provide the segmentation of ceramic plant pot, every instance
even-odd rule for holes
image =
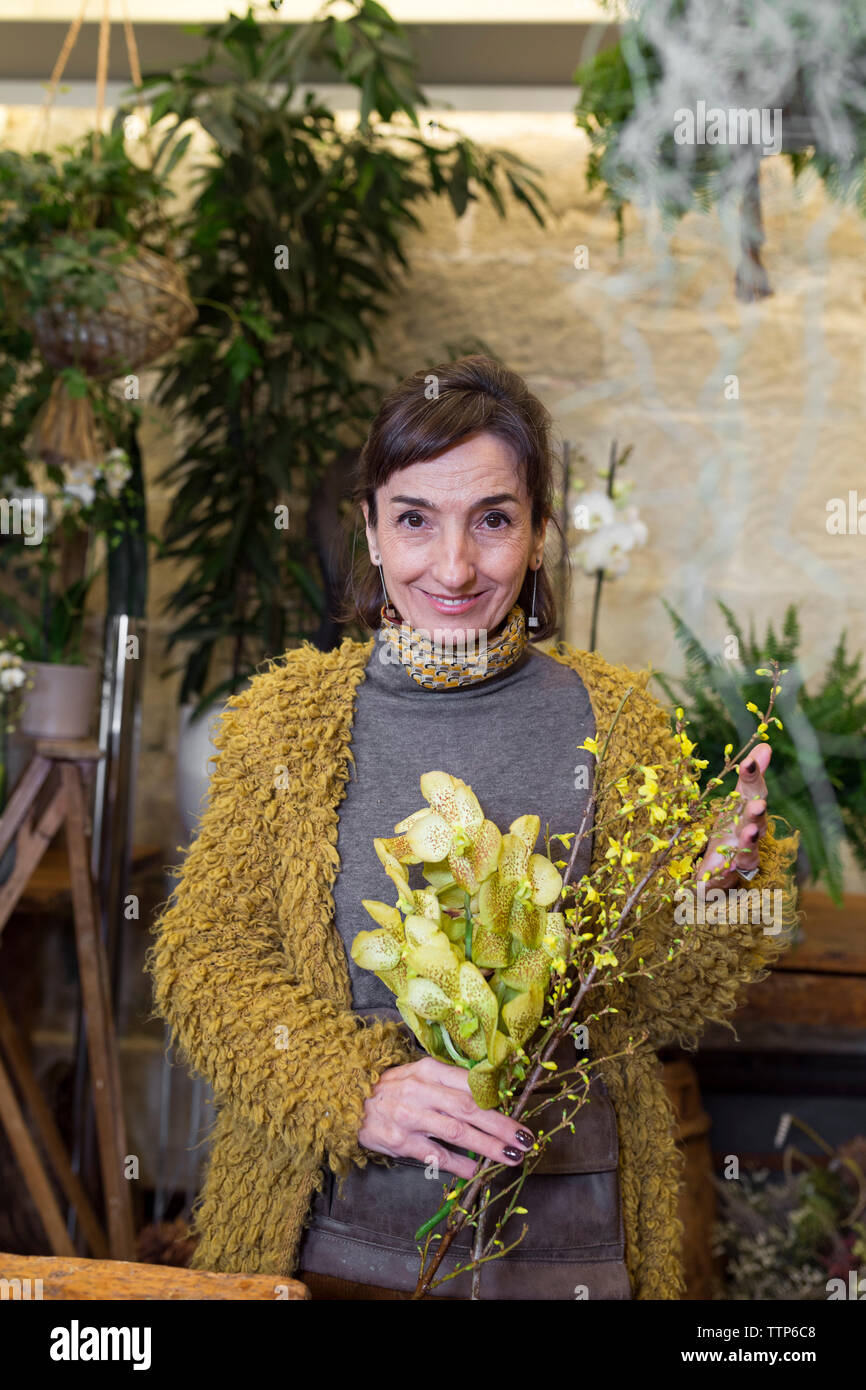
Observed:
[[[100,673],[97,667],[56,663],[28,662],[26,668],[34,683],[24,699],[19,728],[28,737],[68,739],[86,738],[90,735],[96,706]]]

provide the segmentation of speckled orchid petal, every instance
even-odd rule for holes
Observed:
[[[471,961],[464,961],[459,970],[459,998],[461,1003],[470,1008],[477,1017],[487,1039],[488,1047],[495,1032],[498,1018],[498,1000],[479,969]]]
[[[452,846],[453,832],[446,820],[434,810],[429,812],[410,826],[405,836],[412,853],[416,858],[414,862],[440,862],[448,856]]]
[[[539,854],[533,854],[529,859],[527,871],[532,888],[532,900],[536,906],[547,907],[556,901],[561,892],[563,880],[559,872],[549,859]]]
[[[423,866],[423,875],[435,892],[443,894],[453,887],[455,882],[449,866],[446,862],[435,863],[425,862]]]
[[[501,833],[494,823],[485,819],[475,837],[472,849],[467,852],[467,856],[471,862],[474,874],[479,884],[489,879],[497,870],[502,838]]]
[[[435,943],[438,936],[442,935],[440,928],[427,917],[419,913],[414,913],[407,916],[404,923],[404,928],[407,944],[413,947],[420,947],[431,943]]]
[[[517,1043],[522,1045],[534,1034],[540,1022],[543,1013],[545,993],[543,986],[536,984],[507,1002],[502,1009],[502,1018],[509,1031],[510,1037]]]
[[[521,946],[527,946],[531,944],[539,929],[538,910],[531,903],[515,895],[512,902],[508,925],[509,932]]]
[[[546,985],[550,972],[550,956],[541,948],[521,951],[511,966],[499,972],[499,978],[511,988],[523,991],[534,985]]]
[[[422,807],[414,812],[394,826],[394,831],[395,835],[402,835],[417,821],[430,813],[428,807]]]
[[[464,906],[465,896],[465,890],[461,887],[453,882],[453,877],[450,873],[449,868],[449,878],[452,882],[453,886],[438,894],[439,902],[443,912],[446,910],[462,910]]]
[[[403,919],[398,909],[376,900],[366,900],[362,900],[362,905],[381,928],[386,930],[402,945],[405,939]]]
[[[403,995],[408,979],[408,971],[404,960],[392,970],[381,972],[379,979],[396,995]]]
[[[477,879],[471,862],[466,856],[452,852],[449,856],[448,861],[449,866],[457,884],[462,891],[467,892],[471,895],[477,892],[480,886]]]
[[[501,934],[507,934],[512,903],[514,896],[514,884],[504,884],[498,872],[480,884],[478,899],[478,911],[480,924]]]
[[[452,917],[446,913],[441,917],[440,928],[452,943],[463,948],[465,940],[465,920],[462,916]]]
[[[401,1016],[428,1054],[444,1061],[451,1061],[441,1041],[439,1031],[417,1015],[408,1005],[401,995],[396,1000],[396,1006]]]
[[[388,853],[392,855],[403,866],[422,862],[422,858],[413,850],[408,834],[394,837],[390,837],[382,841]]]
[[[472,939],[472,960],[480,968],[498,968],[508,966],[513,956],[510,933],[501,934],[489,928],[480,925],[474,928]]]
[[[385,870],[397,889],[399,895],[408,899],[412,891],[409,887],[409,880],[407,870],[394,855],[389,848],[390,842],[377,837],[373,842],[376,853]]]
[[[402,960],[402,947],[391,932],[385,929],[374,931],[360,931],[352,942],[350,953],[353,960],[359,967],[378,973],[384,970],[393,970]]]
[[[481,830],[485,818],[480,803],[469,785],[458,778],[454,778],[455,783],[453,795],[457,813],[457,822],[474,840]]]
[[[439,770],[423,774],[420,780],[421,793],[434,809],[454,828],[461,827],[473,840],[481,827],[484,819],[483,812],[477,799],[469,786],[460,779]]]
[[[549,915],[544,908],[540,908],[530,905],[523,905],[521,910],[519,939],[524,947],[532,949],[541,945],[542,939],[547,928],[547,920]]]
[[[422,1018],[428,1021],[442,1021],[452,1010],[453,1006],[452,1001],[446,993],[429,978],[417,977],[409,980],[404,995],[407,1005]]]
[[[471,1093],[477,1105],[482,1109],[491,1109],[497,1107],[499,1103],[499,1079],[501,1072],[501,1068],[495,1067],[488,1061],[482,1061],[468,1071],[468,1079]]]
[[[406,919],[406,947],[404,957],[407,966],[419,976],[432,980],[451,998],[455,998],[459,980],[460,955],[444,933],[428,920],[419,916],[411,916]]]
[[[509,833],[518,837],[524,844],[528,855],[532,853],[539,835],[541,823],[539,817],[535,815],[527,815],[518,818],[509,826]]]
[[[454,1006],[447,1016],[442,1021],[441,1026],[447,1033],[454,1051],[472,1061],[481,1061],[487,1058],[487,1042],[478,1020],[465,1005]],[[465,1031],[471,1026],[472,1032]]]
[[[497,872],[503,884],[518,884],[525,875],[529,857],[529,852],[523,839],[519,836],[509,833],[502,836],[502,841]]]
[[[465,1037],[459,1027],[451,1035],[459,1049],[472,1061],[483,1061],[487,1055],[487,1041],[484,1032],[476,1018],[476,1030]]]
[[[569,932],[566,921],[563,913],[545,913],[545,927],[539,944],[552,959],[565,958]]]
[[[415,889],[413,895],[417,915],[424,916],[438,925],[442,925],[442,914],[438,897],[433,889]]]
[[[488,1048],[489,1059],[495,1067],[501,1067],[516,1050],[514,1041],[500,1030],[496,1029]]]

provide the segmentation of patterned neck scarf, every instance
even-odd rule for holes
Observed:
[[[485,631],[464,630],[463,636],[449,642],[447,630],[436,629],[441,641],[432,641],[432,633],[389,617],[384,604],[381,609],[381,640],[387,640],[395,651],[401,663],[417,683],[426,688],[442,690],[456,688],[481,681],[508,668],[515,663],[527,645],[525,615],[519,605],[513,606],[500,632],[489,640]]]

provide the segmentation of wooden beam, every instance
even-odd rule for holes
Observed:
[[[311,1297],[308,1287],[300,1281],[275,1274],[234,1274],[197,1271],[182,1268],[121,1261],[86,1260],[77,1258],[31,1257],[0,1253],[0,1279],[30,1281],[26,1286],[32,1299],[34,1286],[43,1300],[119,1301],[180,1300],[213,1301],[221,1300],[308,1301]]]

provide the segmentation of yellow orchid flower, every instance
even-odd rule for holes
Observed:
[[[376,853],[398,891],[398,905],[362,900],[378,929],[357,934],[350,951],[356,964],[375,973],[393,992],[401,1016],[430,1055],[468,1068],[470,1088],[478,1104],[488,1108],[500,1104],[504,1064],[537,1029],[543,1014],[552,969],[565,973],[570,932],[565,913],[548,910],[561,895],[563,879],[548,856],[533,851],[541,829],[538,815],[520,816],[504,835],[487,819],[469,785],[444,772],[429,772],[420,779],[427,805],[396,824],[394,837],[373,840]],[[415,889],[410,886],[407,865],[422,864],[428,887]],[[493,971],[489,982],[481,969]]]

